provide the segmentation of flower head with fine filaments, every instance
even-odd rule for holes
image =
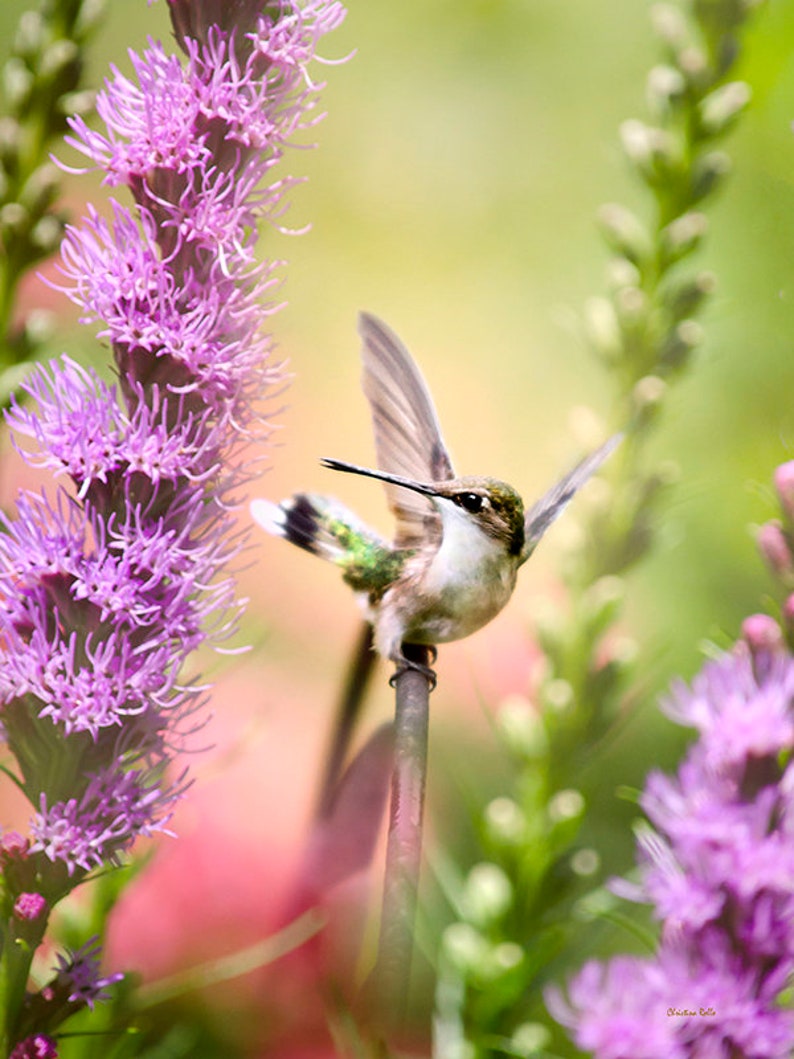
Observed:
[[[790,754],[794,743],[794,661],[782,651],[755,650],[740,642],[735,651],[707,664],[689,688],[679,682],[663,706],[673,719],[698,729],[700,739],[691,747],[675,778],[656,772],[649,775],[641,803],[654,826],[641,832],[639,850],[640,886],[616,882],[615,891],[631,899],[651,902],[663,928],[656,958],[618,957],[607,964],[589,963],[569,984],[567,1001],[557,989],[546,995],[554,1017],[571,1029],[578,1045],[600,1059],[664,1059],[702,1055],[751,1055],[757,1059],[786,1059],[794,1046],[794,1015],[779,1004],[779,996],[794,974],[794,772]]]
[[[241,488],[252,476],[251,443],[268,435],[260,404],[280,376],[263,323],[271,312],[275,263],[255,256],[258,224],[281,214],[292,179],[270,175],[295,133],[313,122],[316,92],[307,70],[321,35],[338,24],[345,10],[333,0],[280,0],[264,3],[168,0],[182,58],[152,40],[141,55],[130,53],[131,75],[113,69],[96,103],[103,130],[73,117],[69,142],[104,174],[104,184],[131,192],[133,208],[112,200],[108,217],[90,207],[82,224],[68,229],[62,248],[62,288],[111,349],[114,382],[66,357],[31,371],[7,416],[22,458],[56,476],[55,487],[19,494],[15,514],[0,517],[0,704],[4,737],[17,762],[19,783],[34,808],[29,834],[18,854],[19,893],[8,892],[22,931],[37,922],[30,882],[41,883],[43,918],[51,892],[59,898],[89,873],[120,862],[139,837],[165,830],[188,780],[172,759],[200,723],[207,690],[184,670],[192,653],[206,641],[217,644],[233,633],[242,604],[236,597],[233,565],[244,543],[233,516]],[[94,974],[94,949],[60,964],[50,992],[67,987],[70,1011],[102,999],[106,982]],[[39,1033],[18,1041],[14,1056],[51,1055],[51,1039]]]

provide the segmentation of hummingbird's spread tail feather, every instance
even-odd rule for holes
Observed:
[[[344,538],[347,534],[339,530],[353,528],[344,524],[354,522],[354,516],[326,498],[300,493],[277,504],[265,499],[255,499],[251,504],[252,515],[259,525],[272,535],[281,537],[313,554],[333,562],[339,562],[346,553]],[[336,510],[332,518],[332,508]]]
[[[344,506],[331,498],[315,494],[299,493],[277,504],[262,498],[252,500],[250,508],[254,519],[263,529],[339,566],[346,582],[358,592],[365,593],[371,603],[376,603],[401,571],[408,552],[395,550]]]

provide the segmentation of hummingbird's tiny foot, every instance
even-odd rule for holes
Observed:
[[[401,675],[409,669],[422,674],[427,679],[430,692],[435,689],[437,682],[437,677],[435,672],[431,667],[404,657],[397,663],[396,671],[389,680],[390,687],[395,687],[396,682]],[[433,648],[432,660],[435,661],[437,653]]]

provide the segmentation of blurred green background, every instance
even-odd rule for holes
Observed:
[[[374,459],[368,412],[360,387],[355,315],[363,307],[386,318],[411,347],[429,381],[457,470],[501,476],[532,498],[580,455],[569,421],[582,404],[609,418],[613,391],[582,338],[581,307],[588,296],[603,292],[605,255],[593,219],[600,203],[617,200],[645,209],[621,156],[616,128],[626,118],[644,116],[644,80],[659,53],[648,23],[649,5],[631,0],[436,0],[351,0],[345,26],[321,43],[323,56],[342,65],[315,66],[315,77],[328,79],[317,112],[327,116],[300,138],[319,149],[291,151],[279,175],[306,176],[283,223],[303,236],[263,229],[262,252],[289,262],[283,270],[286,307],[272,318],[272,330],[292,377],[289,388],[271,401],[274,432],[269,471],[256,491],[277,499],[297,489],[333,491],[386,533],[389,519],[377,485],[335,477],[317,464],[323,454],[365,463]],[[716,272],[719,287],[703,318],[706,338],[685,378],[673,387],[653,446],[655,459],[677,461],[681,474],[659,518],[657,548],[630,579],[623,631],[638,643],[641,686],[635,712],[612,751],[601,811],[609,818],[616,783],[640,784],[649,765],[673,766],[684,737],[656,713],[655,700],[674,675],[690,676],[700,667],[704,640],[726,645],[773,587],[755,551],[750,527],[775,515],[771,473],[794,449],[794,3],[771,2],[754,21],[738,73],[754,87],[751,109],[727,144],[736,169],[710,212],[711,231],[697,263]],[[356,607],[335,571],[277,541],[258,538],[242,587],[252,600],[240,639],[256,646],[243,660],[203,659],[204,669],[219,682],[213,697],[215,751],[194,761],[199,781],[179,829],[199,841],[214,803],[220,835],[234,813],[241,840],[291,849],[307,811],[336,688],[356,625]],[[567,530],[562,522],[538,551],[506,613],[476,638],[442,650],[431,737],[432,840],[457,846],[471,805],[500,790],[500,760],[485,717],[506,695],[527,690],[533,654],[531,616],[539,598],[556,594],[555,566]],[[112,61],[129,70],[125,50],[169,35],[165,3],[114,0],[90,60],[95,84]],[[44,286],[29,284],[26,304],[58,304],[65,326],[53,348],[89,359],[98,355],[90,334]],[[615,871],[629,853],[631,808],[616,806]],[[157,935],[167,957],[151,973],[197,951],[178,932]],[[100,193],[95,178],[66,178],[70,208]],[[0,12],[0,39],[6,41],[24,3],[6,1]],[[229,906],[216,935],[235,938],[228,878],[218,891]],[[2,501],[8,502],[21,474],[9,453]],[[371,715],[386,718],[391,702],[383,679]],[[223,775],[243,774],[219,797]],[[278,858],[260,854],[266,875]]]

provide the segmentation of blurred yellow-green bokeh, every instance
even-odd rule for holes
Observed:
[[[360,388],[356,312],[365,307],[386,319],[416,354],[434,394],[456,470],[501,476],[529,498],[546,488],[582,452],[571,425],[583,405],[609,419],[614,407],[610,381],[582,339],[581,310],[587,297],[603,292],[605,254],[593,221],[599,204],[617,200],[646,209],[619,151],[617,128],[624,119],[644,116],[644,76],[660,56],[649,25],[649,5],[635,0],[401,0],[351,0],[346,24],[320,46],[330,65],[315,66],[315,77],[327,80],[317,112],[326,117],[300,138],[317,149],[291,151],[280,174],[305,176],[282,223],[302,235],[263,230],[262,253],[284,260],[283,310],[270,319],[280,355],[287,359],[291,385],[272,401],[274,432],[267,473],[254,491],[277,499],[299,488],[333,492],[387,533],[388,517],[379,486],[323,471],[317,459],[325,454],[366,464],[374,460],[368,411]],[[699,667],[705,640],[727,646],[745,615],[763,607],[773,587],[755,551],[750,527],[775,515],[771,471],[794,451],[794,4],[773,1],[755,18],[738,73],[754,87],[752,107],[727,145],[735,170],[710,212],[711,230],[698,264],[717,273],[719,287],[704,316],[705,340],[685,377],[672,388],[653,446],[653,460],[678,462],[679,479],[660,514],[655,552],[630,577],[623,631],[638,643],[641,684],[636,711],[613,751],[604,798],[620,783],[640,784],[649,764],[673,765],[683,737],[656,713],[655,700],[674,674],[689,676]],[[207,740],[217,747],[192,761],[197,780],[177,827],[195,849],[203,837],[251,847],[252,894],[279,887],[313,796],[313,783],[337,687],[356,626],[356,605],[334,570],[263,534],[241,579],[251,603],[237,642],[254,644],[252,653],[234,658],[204,657],[203,668],[216,683]],[[556,588],[555,565],[576,518],[575,508],[540,547],[505,614],[474,639],[442,649],[433,706],[431,743],[432,841],[455,845],[474,800],[499,788],[499,762],[486,718],[504,696],[527,689],[534,609]],[[258,905],[218,869],[218,846],[191,862],[191,884],[217,901],[206,945],[162,920],[152,931],[149,973],[166,973],[177,963],[242,944]],[[114,0],[90,60],[95,84],[112,61],[127,70],[126,50],[169,35],[165,2]],[[104,355],[63,299],[63,329],[52,349],[94,361]],[[173,840],[164,840],[160,908],[183,904]],[[70,208],[105,194],[94,177],[65,178]],[[21,473],[6,441],[2,503],[9,504]],[[0,40],[6,41],[24,3],[6,0],[0,11]],[[370,717],[386,718],[391,704],[384,671]],[[50,290],[28,285],[27,306],[54,301]],[[117,951],[141,955],[117,937]]]

